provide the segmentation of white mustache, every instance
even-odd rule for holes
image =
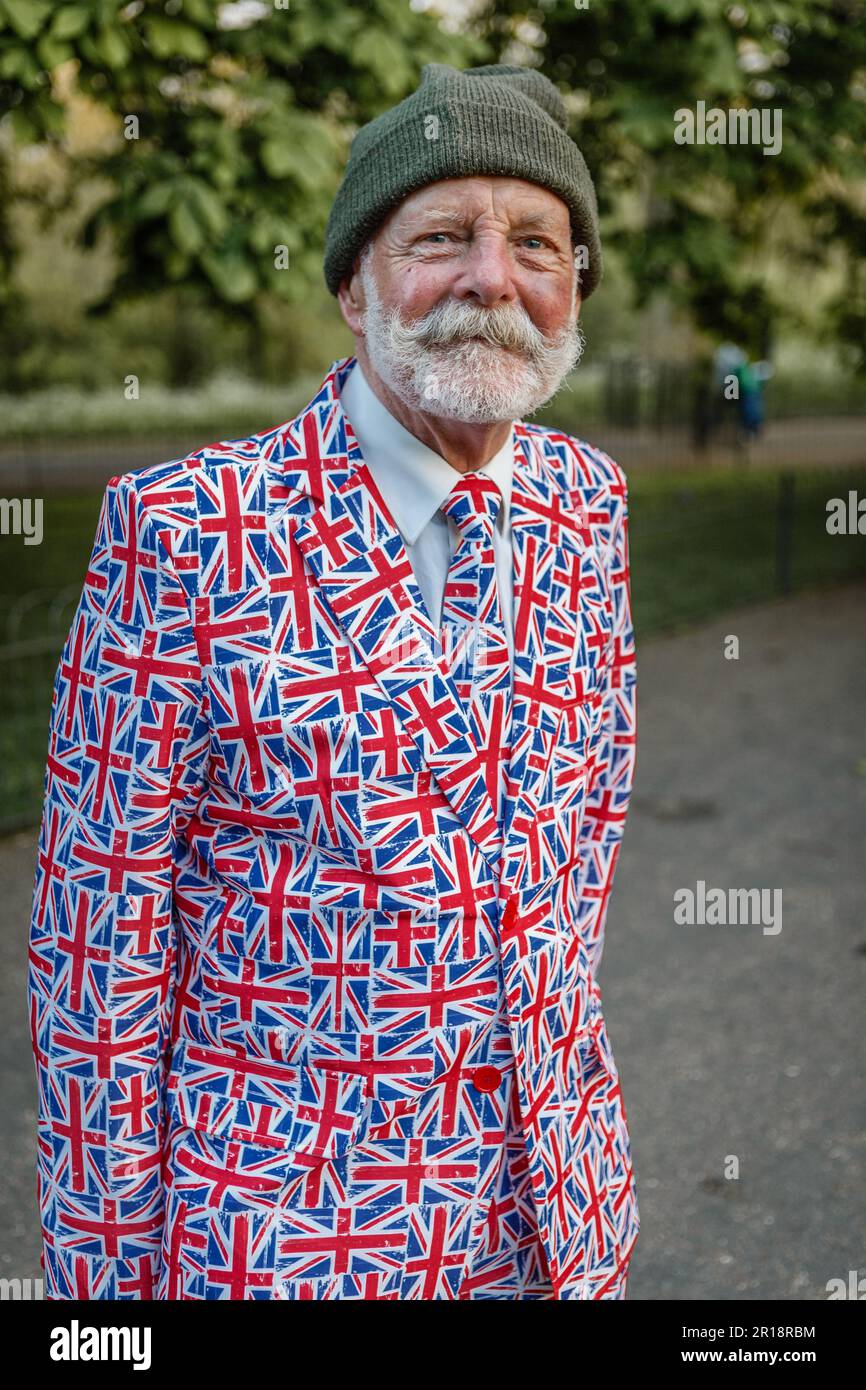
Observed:
[[[414,323],[401,325],[405,337],[425,346],[451,346],[458,342],[480,339],[492,346],[518,350],[528,354],[536,353],[542,337],[520,312],[492,310],[482,314],[453,306],[442,308],[438,305],[431,313]]]

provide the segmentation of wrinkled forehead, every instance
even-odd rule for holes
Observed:
[[[481,216],[492,211],[514,227],[534,225],[560,235],[569,235],[571,224],[569,208],[563,199],[547,187],[517,178],[493,176],[485,177],[467,176],[436,181],[406,195],[385,220],[396,230],[434,220],[458,225],[469,225]]]

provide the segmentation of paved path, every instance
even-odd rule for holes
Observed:
[[[600,980],[632,1132],[642,1224],[628,1294],[635,1299],[825,1299],[827,1280],[866,1270],[866,1126],[864,1012],[866,993],[866,854],[866,588],[862,584],[746,609],[686,635],[648,641],[639,648],[638,777],[612,901]],[[34,1179],[34,1077],[24,1010],[25,943],[36,839],[30,831],[0,842],[0,1006],[6,1027],[0,1075],[3,1124],[0,1133],[0,1276],[39,1274]],[[674,921],[674,892],[702,880],[709,886],[782,889],[782,930],[771,936],[756,925],[678,927]],[[732,632],[740,638],[740,661],[723,659],[723,638]],[[724,1178],[728,1155],[740,1161],[737,1181]]]
[[[866,1051],[863,1022],[866,1006],[866,587],[853,586],[746,609],[685,635],[645,643],[638,655],[638,774],[613,896],[600,980],[632,1132],[642,1226],[631,1270],[628,1296],[643,1299],[824,1299],[828,1279],[866,1271]],[[773,936],[757,925],[675,925],[673,894],[700,880],[711,886],[782,889],[782,930]],[[740,660],[725,661],[722,640],[730,633],[740,637]],[[726,1159],[739,1159],[739,1180],[725,1179]]]
[[[656,472],[696,469],[723,471],[746,464],[753,469],[815,469],[861,467],[866,461],[865,423],[861,416],[834,417],[800,417],[768,422],[758,443],[750,445],[747,452],[736,449],[730,428],[714,433],[710,447],[697,455],[688,428],[668,428],[660,432],[647,426],[631,428],[587,420],[582,431],[584,439],[599,444],[623,465],[628,475],[646,470]],[[187,451],[206,445],[215,436],[178,429],[165,440],[67,441],[35,441],[20,446],[0,440],[0,488],[5,494],[40,495],[62,491],[101,490],[111,475],[183,457]]]

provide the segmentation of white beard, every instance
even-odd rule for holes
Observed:
[[[586,341],[577,320],[551,338],[544,337],[521,306],[484,309],[468,301],[444,300],[419,319],[404,324],[396,308],[385,313],[369,264],[362,259],[360,271],[367,307],[360,316],[367,352],[376,373],[408,408],[468,423],[495,423],[525,418],[550,400],[579,361]]]

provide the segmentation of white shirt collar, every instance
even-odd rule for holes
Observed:
[[[446,498],[461,475],[440,455],[410,433],[389,411],[371,388],[356,361],[343,384],[340,399],[366,462],[405,542],[414,543]],[[497,521],[503,535],[509,519],[514,457],[514,435],[513,426],[503,447],[478,470],[492,477],[499,487],[503,498]]]

